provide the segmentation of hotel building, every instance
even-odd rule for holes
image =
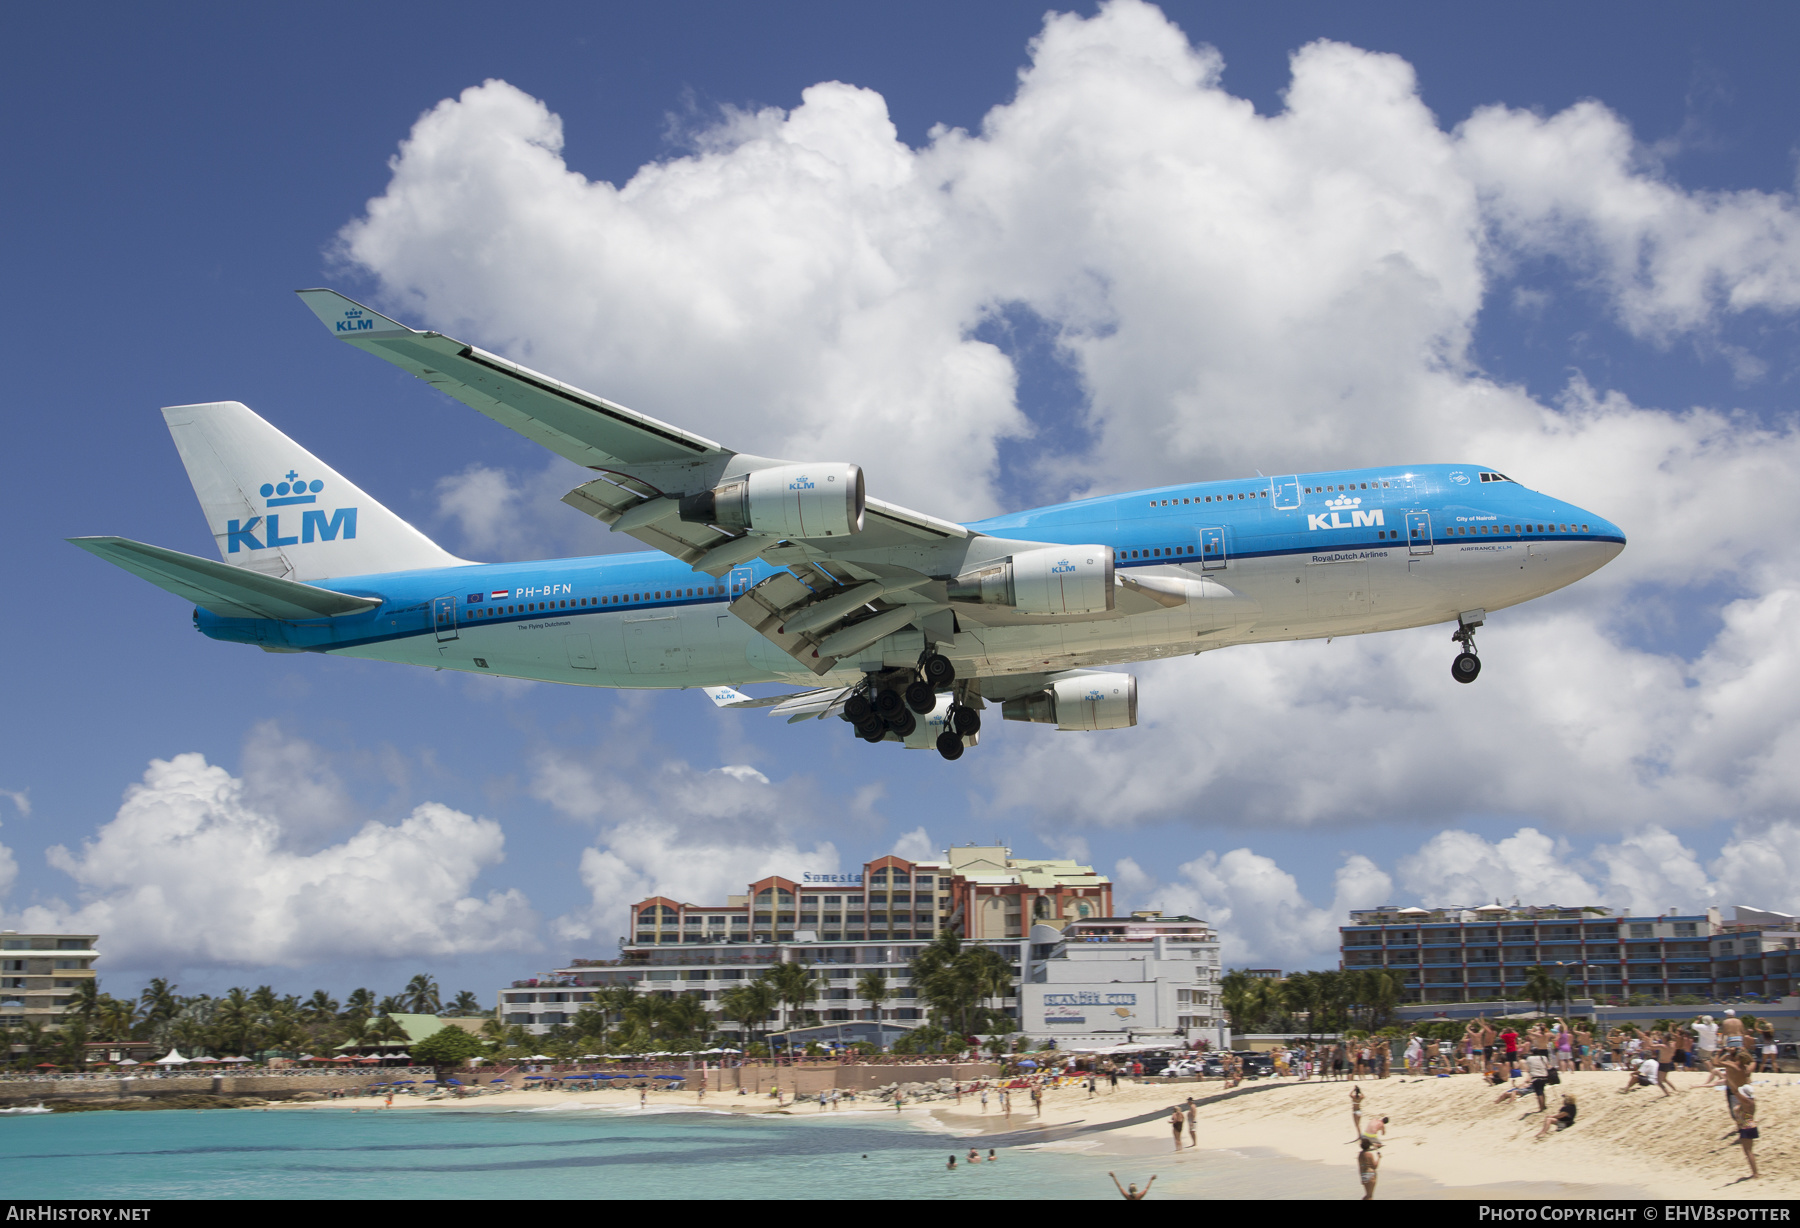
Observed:
[[[1490,904],[1472,907],[1410,908],[1387,907],[1350,912],[1350,924],[1340,928],[1340,968],[1384,968],[1404,977],[1403,1002],[1429,1004],[1526,998],[1522,989],[1531,968],[1541,965],[1569,984],[1571,994],[1605,1003],[1623,1003],[1640,996],[1665,1001],[1684,995],[1710,999],[1751,995],[1773,999],[1800,992],[1800,918],[1738,905],[1733,921],[1723,921],[1717,907],[1699,913],[1633,917],[1598,907],[1529,906]]]
[[[1219,999],[1220,949],[1217,937],[1207,922],[1144,910],[1127,917],[1106,917],[1070,923],[1032,966],[1030,977],[1020,988],[1022,1030],[1034,1037],[1072,1043],[1111,1043],[1125,1036],[1141,1040],[1169,1037],[1203,1039],[1218,1047],[1228,1046]]]
[[[75,995],[85,983],[96,981],[93,964],[99,957],[96,935],[32,934],[0,930],[0,1028],[17,1029],[33,1022],[52,1029],[61,1027]]]
[[[598,988],[624,984],[646,992],[695,993],[713,1012],[732,983],[755,978],[775,963],[795,961],[819,966],[826,985],[813,1007],[822,1024],[888,1024],[888,1030],[916,1027],[926,1021],[905,967],[942,928],[1000,952],[1013,964],[1016,986],[1059,943],[1065,926],[1112,914],[1110,880],[1070,860],[1014,858],[1004,845],[948,848],[941,861],[914,861],[894,856],[878,857],[851,874],[808,873],[760,879],[721,905],[693,904],[658,895],[633,904],[631,933],[621,937],[619,960],[578,960],[544,977],[516,983],[499,991],[500,1019],[540,1033],[572,1019]],[[891,998],[879,1007],[856,996],[858,979],[871,970],[886,974]],[[1018,1016],[1016,995],[992,1004]],[[730,1033],[738,1025],[721,1017],[715,1027]]]

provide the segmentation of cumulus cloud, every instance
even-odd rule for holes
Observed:
[[[117,968],[219,965],[294,966],[323,960],[446,956],[534,948],[536,919],[518,890],[472,894],[475,877],[504,858],[500,825],[427,802],[397,824],[367,823],[346,839],[305,855],[287,850],[282,821],[247,803],[245,783],[197,754],[185,754],[152,762],[114,817],[76,851],[57,845],[46,852],[50,865],[75,880],[78,902],[34,904],[8,920],[15,928],[105,933],[110,966]]]
[[[1792,912],[1800,906],[1800,823],[1784,822],[1756,827],[1740,826],[1709,865],[1669,831],[1654,826],[1581,851],[1569,841],[1526,827],[1494,842],[1467,830],[1443,830],[1397,861],[1391,874],[1363,854],[1346,855],[1336,873],[1330,901],[1309,899],[1277,859],[1242,848],[1204,854],[1178,866],[1165,880],[1129,858],[1116,863],[1113,875],[1117,908],[1156,907],[1209,920],[1219,932],[1228,964],[1301,968],[1334,963],[1340,926],[1348,922],[1348,912],[1382,905],[1471,906],[1491,901],[1609,907],[1642,916],[1720,906],[1729,920],[1733,904]]]
[[[1669,180],[1619,117],[1593,101],[1547,117],[1491,106],[1447,129],[1422,102],[1412,68],[1402,58],[1321,40],[1297,50],[1283,110],[1268,116],[1224,89],[1222,57],[1137,0],[1112,0],[1091,16],[1049,15],[1014,91],[973,130],[939,129],[917,150],[899,142],[879,94],[839,82],[812,86],[793,109],[725,113],[681,154],[645,165],[623,186],[587,180],[562,161],[563,121],[514,85],[490,80],[430,109],[402,144],[388,186],[342,234],[340,250],[396,309],[751,452],[861,461],[877,494],[963,518],[999,507],[998,446],[1038,430],[1008,355],[975,337],[1006,312],[1040,319],[1083,392],[1075,430],[1040,438],[1026,481],[1044,500],[1179,480],[1428,458],[1488,463],[1625,525],[1633,544],[1616,563],[1552,600],[1495,615],[1481,637],[1488,672],[1475,688],[1449,685],[1442,629],[1326,644],[1240,649],[1144,670],[1144,727],[1127,734],[1073,736],[1011,728],[977,757],[998,795],[1032,807],[1053,846],[1094,825],[1128,826],[1181,814],[1201,827],[1253,821],[1300,827],[1475,813],[1612,833],[1723,818],[1775,824],[1791,816],[1800,661],[1789,629],[1800,595],[1800,547],[1775,518],[1744,516],[1740,492],[1783,488],[1800,464],[1800,436],[1789,422],[1755,423],[1724,408],[1648,407],[1574,377],[1552,405],[1482,372],[1472,343],[1482,313],[1520,260],[1549,258],[1641,338],[1712,337],[1731,319],[1800,308],[1800,213],[1791,194],[1690,191]],[[527,506],[517,487],[474,469],[445,486],[471,502],[467,531],[502,546],[501,523]],[[1718,617],[1720,631],[1686,658],[1645,648],[1646,632],[1697,606]],[[1184,876],[1190,891],[1273,891],[1242,858]],[[1620,884],[1637,854],[1619,846]]]
[[[10,801],[21,817],[28,817],[31,813],[31,807],[28,790],[10,790],[0,789],[0,797],[5,797]]]
[[[833,840],[809,832],[811,814],[829,814],[835,830],[871,830],[879,824],[869,810],[877,794],[866,791],[844,803],[825,804],[812,780],[797,775],[776,782],[753,765],[737,764],[708,769],[677,760],[658,761],[626,736],[608,741],[591,755],[547,751],[534,762],[528,787],[532,794],[566,817],[596,824],[596,842],[582,853],[578,874],[590,897],[587,904],[552,921],[554,935],[586,952],[606,949],[629,930],[629,905],[649,896],[661,895],[691,903],[716,904],[762,876],[839,872],[841,856]],[[922,828],[901,841],[924,838]]]
[[[924,827],[920,826],[900,836],[893,846],[892,855],[911,861],[937,861],[942,853],[933,843]]]

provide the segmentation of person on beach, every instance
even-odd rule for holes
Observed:
[[[1738,1120],[1738,1102],[1740,1094],[1750,1081],[1750,1055],[1742,1049],[1728,1050],[1718,1062],[1715,1068],[1723,1077],[1727,1107],[1734,1120]]]
[[[1095,1097],[1097,1093],[1097,1079],[1094,1073],[1090,1071],[1087,1076],[1086,1083],[1088,1097],[1091,1099]]]
[[[1170,1112],[1169,1123],[1172,1129],[1174,1147],[1177,1152],[1181,1150],[1183,1145],[1182,1140],[1186,1121],[1181,1108],[1177,1106]]]
[[[957,1167],[957,1158],[955,1154],[951,1154],[948,1159],[947,1170],[954,1171]]]
[[[1735,1010],[1729,1008],[1725,1013],[1725,1018],[1720,1026],[1722,1047],[1729,1051],[1745,1048],[1745,1032],[1743,1022],[1738,1018]]]
[[[1627,1082],[1621,1092],[1627,1093],[1640,1086],[1654,1086],[1658,1084],[1658,1063],[1654,1057],[1644,1057],[1628,1075]],[[1662,1090],[1665,1097],[1672,1095],[1665,1085]]]
[[[1692,1030],[1696,1039],[1696,1052],[1699,1063],[1703,1066],[1710,1067],[1716,1055],[1719,1029],[1711,1015],[1700,1015],[1692,1025]]]
[[[1773,1026],[1766,1026],[1761,1029],[1760,1038],[1760,1050],[1756,1067],[1757,1072],[1774,1073],[1779,1072],[1778,1049]]]
[[[1577,1112],[1576,1096],[1572,1093],[1564,1093],[1561,1106],[1556,1115],[1546,1118],[1534,1140],[1543,1138],[1553,1130],[1561,1132],[1574,1124]]]
[[[966,1162],[969,1164],[976,1164],[981,1162],[981,1157],[978,1149],[974,1147],[970,1147],[967,1153]]]
[[[1754,1154],[1754,1145],[1760,1134],[1755,1122],[1756,1102],[1753,1089],[1746,1085],[1736,1090],[1737,1107],[1736,1112],[1738,1141],[1750,1169],[1750,1178],[1755,1179],[1759,1177]]]
[[[983,1114],[987,1114],[989,1103],[989,1090],[985,1084],[981,1087],[980,1100]]]
[[[1109,1175],[1113,1180],[1121,1196],[1127,1200],[1141,1200],[1146,1197],[1151,1186],[1156,1178],[1154,1173],[1140,1193],[1135,1183],[1130,1184],[1129,1189],[1121,1186],[1115,1174],[1109,1171]]]
[[[1380,1154],[1367,1139],[1362,1139],[1358,1156],[1359,1177],[1364,1190],[1363,1201],[1373,1200],[1380,1161]]]
[[[986,1158],[986,1162],[993,1163],[997,1161],[997,1156],[994,1148],[989,1148]]]
[[[1383,1144],[1386,1128],[1390,1119],[1385,1116],[1370,1123],[1359,1126],[1359,1138],[1379,1149]]]
[[[1191,1096],[1186,1099],[1185,1116],[1188,1130],[1190,1145],[1197,1149],[1197,1103]]]
[[[1484,1071],[1491,1067],[1496,1040],[1496,1031],[1483,1015],[1477,1019]]]

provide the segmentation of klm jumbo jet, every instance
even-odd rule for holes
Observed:
[[[587,686],[705,689],[719,707],[767,708],[792,720],[839,717],[867,742],[893,741],[955,759],[976,742],[983,711],[1080,732],[1136,725],[1136,678],[1104,667],[1243,644],[1454,624],[1452,678],[1468,684],[1481,672],[1474,635],[1489,613],[1550,593],[1599,569],[1625,546],[1619,527],[1477,464],[1404,466],[1187,484],[1095,498],[960,525],[869,497],[856,463],[776,460],[737,452],[438,333],[415,331],[326,289],[299,292],[329,330],[596,474],[563,501],[652,548],[646,552],[518,563],[474,563],[452,556],[239,402],[187,405],[163,411],[219,548],[220,562],[115,537],[73,538],[75,544],[195,604],[194,625],[206,636],[278,652],[317,652]],[[734,688],[751,683],[804,684],[800,692],[750,699]]]

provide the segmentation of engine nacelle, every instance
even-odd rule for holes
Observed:
[[[860,466],[844,463],[782,465],[760,470],[680,500],[679,517],[683,521],[714,524],[722,528],[746,531],[761,536],[796,538],[821,538],[854,534],[862,531],[866,498],[864,478]]]
[[[1046,690],[1004,701],[1001,706],[1003,719],[1053,724],[1062,731],[1091,731],[1127,728],[1137,724],[1137,683],[1134,675],[1113,673],[1094,673],[1056,679]]]
[[[1020,613],[1039,615],[1088,614],[1112,610],[1115,604],[1113,548],[1101,545],[1053,546],[1025,551],[957,576],[947,585],[949,600],[1009,607]]]

